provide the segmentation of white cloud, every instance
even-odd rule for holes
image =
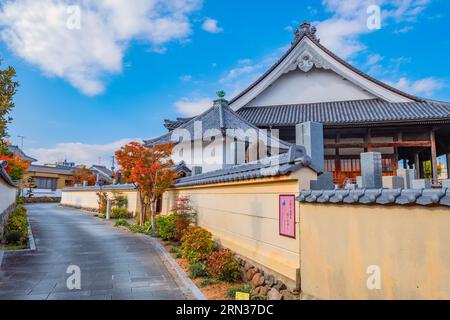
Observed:
[[[213,99],[203,97],[201,98],[193,99],[187,98],[183,98],[175,103],[175,106],[178,112],[184,116],[188,117],[197,116],[211,107],[213,103]]]
[[[106,144],[88,144],[76,142],[61,143],[49,148],[30,148],[26,150],[26,153],[31,155],[38,160],[38,162],[42,164],[49,163],[54,163],[65,159],[71,162],[78,164],[90,165],[97,164],[109,165],[111,162],[111,158],[116,150],[128,143],[132,141],[143,141],[139,138],[134,139],[122,139]],[[101,159],[99,164],[99,158]]]
[[[366,9],[371,5],[379,5],[382,11],[381,16],[381,27],[383,28],[392,21],[397,22],[414,22],[421,13],[425,10],[430,0],[408,0],[404,1],[392,0],[323,0],[322,3],[326,11],[332,13],[331,18],[317,22],[317,27],[322,43],[342,58],[348,58],[353,56],[366,48],[364,44],[360,41],[360,37],[365,34],[373,32],[367,28],[367,20],[369,16]],[[407,26],[402,29],[408,31]]]
[[[134,40],[145,41],[155,51],[164,53],[164,45],[171,41],[185,39],[191,32],[190,14],[201,6],[202,0],[77,0],[17,0],[4,2],[0,8],[0,37],[12,52],[29,63],[37,66],[45,75],[63,78],[86,95],[96,95],[105,90],[105,76],[120,73],[123,67],[123,57],[129,43]],[[68,21],[77,21],[77,16],[67,9],[74,5],[80,6],[80,29],[67,27]]]
[[[192,75],[182,75],[181,77],[180,75],[180,80],[184,82],[187,82],[192,81],[193,77]]]
[[[401,90],[411,94],[417,95],[421,95],[432,96],[437,90],[441,89],[446,85],[445,81],[438,79],[430,77],[416,80],[411,80],[405,77],[401,77],[397,82],[384,81],[387,83]]]
[[[379,62],[385,58],[378,54],[371,54],[373,55],[369,55],[366,62],[366,65],[373,65],[378,63]]]
[[[208,32],[213,33],[220,33],[224,30],[218,26],[218,21],[214,19],[210,18],[206,18],[203,23],[202,25],[202,29]]]

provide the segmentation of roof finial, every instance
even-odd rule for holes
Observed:
[[[223,99],[226,95],[225,91],[223,90],[219,90],[221,91],[216,92],[216,94],[219,99]]]
[[[313,26],[308,21],[304,21],[300,26],[300,27],[295,29],[294,32],[294,36],[295,36],[293,41],[292,44],[295,44],[305,35],[309,36],[312,39],[318,42],[320,41],[316,36],[317,29]]]

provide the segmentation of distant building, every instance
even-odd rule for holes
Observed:
[[[35,165],[31,164],[22,181],[27,181],[29,177],[33,177],[35,182],[35,188],[33,191],[33,197],[61,197],[61,189],[73,186],[74,182],[73,172],[76,170],[76,166],[70,167],[59,166]],[[23,196],[27,196],[28,190],[25,188],[22,192]]]
[[[31,163],[38,161],[38,160],[31,157],[25,154],[19,147],[14,145],[10,145],[9,147],[8,145],[8,150],[13,154],[18,156],[23,160],[28,161]]]
[[[113,182],[113,178],[114,172],[104,166],[100,165],[93,165],[89,170],[94,174],[97,176],[96,184],[110,184]]]

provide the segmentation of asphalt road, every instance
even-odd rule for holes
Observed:
[[[138,299],[143,300],[174,299],[178,300],[187,298],[167,268],[149,239],[112,227],[111,222],[101,220],[81,211],[59,207],[54,204],[36,204],[27,206],[29,218],[36,244],[37,251],[13,252],[5,251],[0,265],[0,299],[64,300],[81,299],[87,300],[94,299],[107,300]],[[73,273],[79,267],[80,272],[80,289],[69,290],[67,280],[72,288],[77,285],[77,272]]]

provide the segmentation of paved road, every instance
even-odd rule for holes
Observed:
[[[109,223],[77,210],[61,208],[54,204],[37,204],[28,206],[28,214],[36,244],[37,250],[28,252],[5,252],[0,268],[0,299],[31,299],[35,300],[48,299],[56,300],[69,299],[186,299],[182,291],[148,239],[113,227]],[[72,291],[67,288],[66,280],[72,275],[65,272],[70,265],[79,266],[81,271],[81,289]]]

